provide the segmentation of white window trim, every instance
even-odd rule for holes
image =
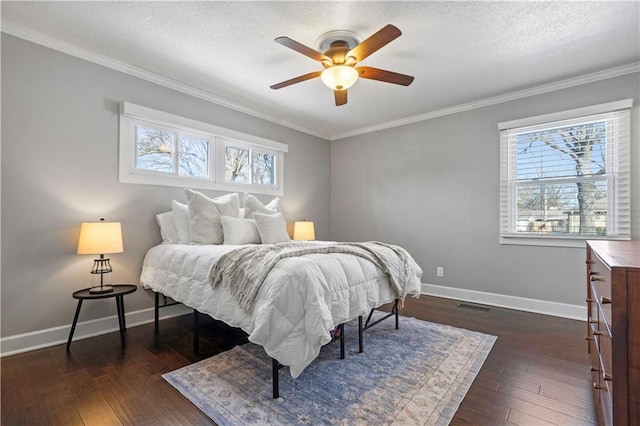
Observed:
[[[509,161],[513,154],[507,140],[506,131],[510,129],[532,126],[564,120],[569,120],[594,115],[626,110],[630,110],[633,105],[632,99],[618,101],[520,119],[499,123],[498,128],[500,132],[500,218],[500,231],[499,240],[500,244],[524,245],[585,248],[585,240],[630,240],[630,212],[624,214],[625,223],[621,224],[616,222],[620,217],[618,213],[608,215],[608,229],[618,229],[618,235],[599,236],[595,235],[581,236],[544,236],[528,234],[517,234],[511,233],[513,218],[509,217],[515,210],[511,205],[514,198],[508,195],[512,189],[509,185],[509,178],[513,173],[514,161]],[[621,191],[627,191],[621,196],[629,205],[630,199],[629,189],[630,183],[630,132],[625,141],[616,143],[617,155],[609,156],[610,161],[616,162],[615,169],[619,168],[622,161],[627,172],[608,180],[609,192],[611,197],[619,196]],[[614,179],[618,180],[614,183],[618,191],[611,191]],[[618,208],[618,199],[611,203]]]
[[[237,191],[278,196],[284,196],[284,154],[288,152],[288,145],[267,139],[160,111],[123,101],[120,106],[120,122],[119,135],[120,139],[119,154],[119,179],[121,183],[143,184],[224,191]],[[136,169],[136,146],[135,127],[139,122],[153,124],[163,128],[176,129],[187,135],[206,138],[211,141],[211,152],[213,156],[213,161],[210,157],[211,178],[209,179],[172,175]],[[265,185],[224,183],[224,148],[226,142],[237,143],[271,153],[277,153],[277,181],[275,187]]]
[[[498,128],[500,131],[519,127],[523,127],[557,121],[582,117],[627,109],[630,109],[633,105],[633,98],[624,100],[601,104],[564,111],[535,116],[521,119],[498,123]]]

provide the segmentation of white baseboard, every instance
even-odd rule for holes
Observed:
[[[422,294],[482,304],[548,315],[584,321],[586,321],[587,315],[587,310],[586,306],[575,305],[520,297],[449,287],[423,283],[422,286]]]
[[[422,283],[422,294],[525,311],[578,320],[586,320],[587,315],[586,306],[581,306],[484,292]],[[69,325],[6,337],[0,339],[0,357],[7,356],[66,343],[71,326]],[[74,335],[74,341],[112,332],[119,329],[116,315],[78,323]],[[132,327],[153,322],[153,308],[149,308],[132,312],[126,314],[127,327]],[[175,305],[161,309],[161,319],[173,317],[191,313],[192,309],[182,305]]]
[[[0,338],[0,357],[7,356],[66,343],[72,324],[6,337]],[[73,341],[79,340],[119,330],[117,315],[82,322],[78,322],[74,334]],[[149,323],[154,321],[154,308],[150,308],[126,313],[127,328]],[[160,309],[160,318],[164,319],[190,313],[194,310],[183,305],[175,305]]]

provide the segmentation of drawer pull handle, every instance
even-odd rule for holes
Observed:
[[[598,272],[594,271],[589,271],[589,276],[598,275]]]
[[[593,335],[597,335],[598,336],[603,334],[602,331],[597,330],[593,330]]]
[[[591,281],[603,281],[603,278],[593,275],[592,275],[589,277]]]
[[[611,304],[612,302],[610,298],[602,297],[601,296],[600,303],[604,305],[605,304]]]
[[[590,319],[589,322],[593,324],[600,322],[596,319]]]
[[[599,369],[598,368],[591,365],[590,368],[590,369],[592,372],[599,371]]]
[[[591,303],[593,300],[591,298],[587,298],[586,301],[587,303]]]
[[[612,381],[613,379],[612,380],[612,375],[605,372],[603,374],[603,379],[606,381]]]
[[[593,337],[589,336],[585,336],[585,340],[589,341],[593,340]]]
[[[604,388],[598,384],[599,383],[593,382],[593,388],[596,389],[600,389],[600,390]]]
[[[588,264],[595,264],[595,261],[588,260],[587,259],[585,263]]]

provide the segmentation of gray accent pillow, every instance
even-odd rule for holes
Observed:
[[[244,211],[244,217],[252,219],[254,213],[269,214],[281,213],[281,203],[279,197],[275,198],[265,205],[261,202],[254,196],[250,194],[245,194]]]
[[[185,193],[188,201],[190,244],[223,244],[223,231],[220,219],[221,215],[236,217],[239,215],[239,198],[237,193],[227,194],[223,196],[212,199],[199,192],[189,189],[185,189]]]
[[[280,213],[270,215],[268,214],[254,213],[253,215],[263,244],[271,244],[290,241],[290,238],[287,232],[287,224],[282,214]]]

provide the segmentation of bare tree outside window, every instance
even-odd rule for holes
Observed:
[[[606,176],[606,126],[604,122],[598,122],[518,134],[517,139],[517,211],[519,231],[532,232],[554,232],[591,235],[606,234],[607,195]],[[522,224],[526,222],[526,230]]]
[[[136,126],[136,168],[144,170],[167,172],[173,172],[173,154],[176,136],[172,133],[149,127],[141,126]]]
[[[210,176],[209,175],[210,142],[204,139],[200,139],[183,136],[179,137],[179,175],[185,176],[205,178]]]
[[[276,185],[276,172],[275,167],[276,163],[274,154],[264,153],[257,151],[253,151],[253,175],[254,183],[258,184],[274,186]]]
[[[246,149],[236,148],[228,146],[225,150],[225,181],[237,183],[250,183],[249,151]]]

